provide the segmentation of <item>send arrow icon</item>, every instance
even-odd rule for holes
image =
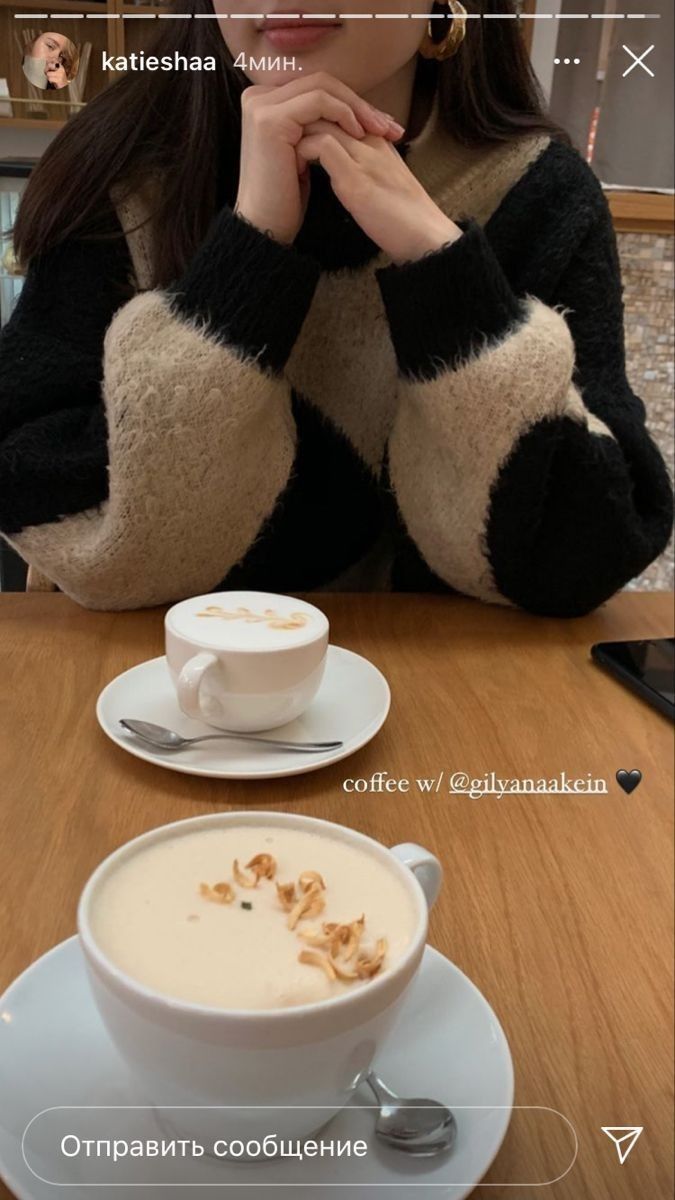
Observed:
[[[620,1163],[624,1164],[640,1136],[644,1127],[601,1127],[602,1131],[615,1143]]]

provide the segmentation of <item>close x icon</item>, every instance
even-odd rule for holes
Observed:
[[[653,44],[639,56],[632,51],[629,47],[624,44],[621,46],[634,60],[629,66],[623,74],[623,79],[639,66],[649,75],[654,79],[655,73],[645,64],[644,60],[654,49],[656,45]]]

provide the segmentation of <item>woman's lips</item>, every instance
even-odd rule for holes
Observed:
[[[281,28],[277,27],[262,28],[260,32],[277,48],[286,50],[299,49],[312,46],[329,35],[336,32],[341,26],[327,22],[316,25],[298,22],[299,23]]]

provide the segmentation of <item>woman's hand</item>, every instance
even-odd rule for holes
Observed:
[[[234,211],[280,242],[291,244],[297,235],[303,222],[309,194],[306,164],[298,158],[297,148],[305,136],[306,127],[317,122],[342,134],[355,144],[368,135],[376,134],[382,144],[402,136],[404,130],[387,115],[381,113],[344,84],[325,72],[318,72],[277,87],[251,84],[242,94],[242,132],[239,188]]]
[[[46,68],[45,73],[48,80],[54,87],[59,88],[66,86],[69,82],[63,65],[59,62],[48,62]]]
[[[333,191],[363,230],[397,265],[419,258],[462,236],[462,230],[439,209],[390,142],[383,137],[370,134],[358,139],[334,125],[321,120],[309,128],[295,149],[300,164],[318,160],[330,176]]]

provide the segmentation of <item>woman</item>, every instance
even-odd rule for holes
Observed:
[[[217,71],[130,74],[100,96],[60,134],[34,173],[20,208],[15,243],[29,274],[0,351],[0,529],[23,557],[84,606],[106,609],[142,607],[228,586],[287,591],[334,589],[450,590],[552,616],[587,613],[647,566],[666,545],[672,518],[669,479],[626,378],[619,265],[609,208],[593,172],[544,113],[516,21],[467,19],[456,0],[448,8],[419,9],[420,19],[339,20],[317,32],[274,30],[275,18],[168,21],[154,53],[216,58]],[[511,0],[475,1],[470,14],[514,16]],[[408,0],[378,0],[382,13],[413,12]],[[195,0],[194,13],[210,13],[209,0]]]
[[[76,77],[79,65],[79,50],[65,35],[49,31],[37,35],[22,63],[23,71],[29,81],[42,90],[58,90],[67,86]]]

